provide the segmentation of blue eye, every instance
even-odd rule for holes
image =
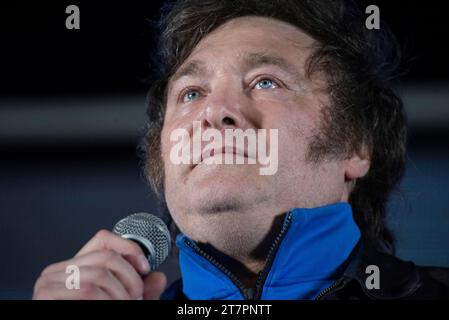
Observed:
[[[187,91],[183,98],[183,102],[190,102],[199,97],[200,96],[200,92],[198,90],[192,89]]]
[[[268,79],[261,79],[256,85],[256,89],[267,89],[274,88],[276,87],[274,82],[272,80]]]

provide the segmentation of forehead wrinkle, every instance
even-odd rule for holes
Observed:
[[[298,81],[302,81],[304,78],[301,72],[297,68],[296,66],[290,63],[282,57],[274,55],[270,53],[264,52],[257,52],[253,53],[246,54],[243,58],[243,63],[244,67],[248,70],[254,69],[261,66],[270,65],[275,66],[281,69],[294,77]]]
[[[298,70],[296,66],[288,62],[285,58],[266,52],[254,52],[250,53],[245,53],[241,59],[241,67],[246,72],[252,69],[263,66],[275,66],[294,77],[295,80],[301,84],[304,79],[303,74]],[[179,68],[175,73],[170,80],[169,90],[171,89],[174,83],[183,77],[193,77],[200,78],[205,76],[209,71],[209,70],[205,62],[198,60],[191,60]]]
[[[192,60],[181,66],[170,79],[170,88],[177,81],[181,78],[184,77],[195,77],[199,78],[205,75],[208,71],[206,66],[204,62],[197,60]]]

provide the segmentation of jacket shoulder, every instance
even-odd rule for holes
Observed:
[[[449,299],[449,268],[424,266],[418,266],[410,261],[405,261],[389,253],[383,252],[374,247],[369,244],[362,242],[355,251],[351,262],[345,273],[345,277],[350,280],[349,285],[336,293],[340,298],[371,299],[379,300],[416,299],[426,300],[431,299]],[[366,268],[373,265],[376,266],[379,274],[379,287],[372,289],[367,287],[366,282],[369,276]],[[354,280],[358,284],[354,285]]]
[[[418,269],[420,269],[422,273],[424,273],[434,280],[437,281],[446,286],[449,287],[449,268],[443,267],[422,266],[419,266]]]

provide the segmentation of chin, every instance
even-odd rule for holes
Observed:
[[[207,164],[200,163],[191,170],[189,179],[194,185],[208,187],[212,187],[216,184],[231,184],[235,190],[236,187],[240,189],[242,187],[242,183],[246,181],[250,181],[253,183],[258,179],[259,175],[258,166],[238,165],[211,164]]]
[[[198,212],[209,212],[214,213],[228,211],[234,211],[240,208],[240,204],[245,197],[244,192],[240,192],[234,188],[229,187],[221,185],[207,188],[199,189],[194,190],[191,198],[193,206],[198,209]]]
[[[248,202],[248,199],[252,198],[251,194],[254,190],[256,185],[259,189],[267,181],[262,181],[263,177],[259,175],[258,166],[238,165],[219,165],[213,164],[211,165],[199,164],[192,169],[187,179],[186,190],[190,197],[192,205],[200,212],[205,212],[209,210],[212,212],[233,211],[238,206]]]
[[[210,181],[207,183],[201,183],[200,185],[194,186],[189,190],[192,207],[195,208],[194,211],[204,214],[211,214],[242,211],[246,206],[250,197],[247,187],[241,184],[237,187],[230,179],[223,179],[219,182]]]

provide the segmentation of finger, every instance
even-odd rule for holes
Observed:
[[[132,299],[128,292],[124,286],[115,276],[110,270],[103,268],[94,267],[90,266],[84,266],[79,268],[80,282],[80,287],[89,284],[95,284],[106,292],[112,299],[121,300],[127,300]],[[64,286],[68,277],[68,274],[59,272],[50,273],[45,276],[42,281],[54,283],[61,282]]]
[[[139,272],[142,276],[147,274],[150,272],[150,268],[148,260],[145,256],[121,255],[123,259],[124,259],[134,268],[136,272]],[[46,274],[55,272],[59,272],[66,269],[70,265],[77,265],[78,259],[88,255],[89,257],[91,253],[96,252],[102,252],[100,251],[94,251],[82,256],[78,256],[74,258],[60,262],[52,264],[48,266],[42,271],[41,276]],[[104,251],[112,251],[110,250],[101,250]]]
[[[141,297],[143,292],[143,283],[141,277],[130,263],[123,257],[115,251],[107,250],[100,251],[96,251],[85,254],[64,262],[57,263],[45,269],[42,276],[46,276],[50,273],[59,272],[65,272],[66,267],[69,265],[75,265],[80,268],[86,266],[105,268],[110,270],[114,275],[123,285],[133,300],[134,299]]]
[[[108,300],[112,298],[104,290],[93,284],[87,284],[82,287],[78,289],[67,289],[64,283],[58,282],[49,282],[37,288],[33,296],[33,299],[38,300]]]
[[[94,251],[105,250],[112,250],[126,257],[126,258],[133,266],[137,270],[142,274],[146,274],[149,272],[150,268],[149,264],[141,248],[135,242],[123,238],[107,230],[101,230],[74,256],[77,257]]]
[[[144,282],[144,289],[143,298],[146,300],[158,300],[165,289],[167,283],[167,279],[164,273],[160,272],[153,272],[151,273],[145,277]]]

